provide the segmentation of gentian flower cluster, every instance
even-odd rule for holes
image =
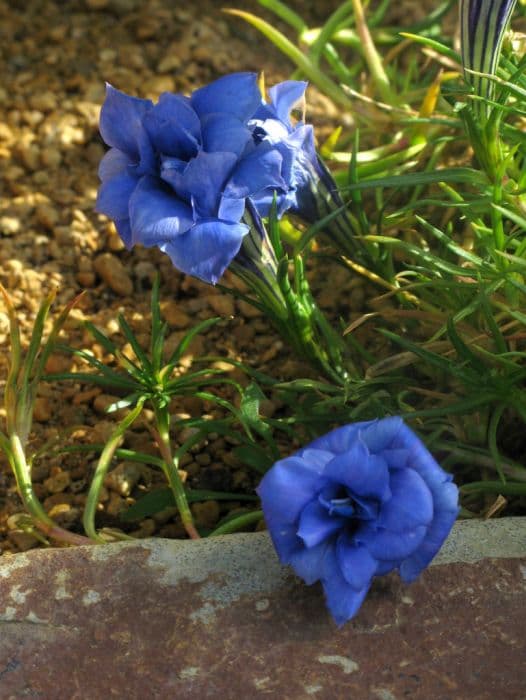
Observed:
[[[399,417],[389,417],[381,420],[355,423],[339,428],[316,440],[295,454],[277,462],[264,477],[258,489],[268,529],[282,563],[289,564],[308,585],[321,580],[329,608],[337,624],[341,625],[356,614],[369,589],[373,578],[397,569],[404,582],[412,582],[435,556],[448,534],[458,514],[458,490],[420,440]]]
[[[308,181],[316,172],[317,159],[311,127],[300,124],[294,127],[289,118],[293,105],[302,98],[306,84],[289,80],[271,89],[272,102],[267,105],[261,96],[255,73],[238,73],[225,76],[196,91],[189,97],[164,92],[157,103],[129,96],[108,85],[100,119],[102,139],[111,147],[102,160],[99,171],[102,183],[98,194],[97,209],[114,220],[119,234],[128,247],[138,243],[159,248],[168,254],[176,268],[214,284],[238,253],[256,215],[267,216],[275,193],[279,216],[290,208],[308,211],[312,187]],[[247,223],[245,214],[247,199],[252,203],[252,215]]]

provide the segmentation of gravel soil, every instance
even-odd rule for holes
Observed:
[[[54,309],[60,309],[82,290],[86,292],[71,314],[63,336],[68,344],[91,351],[103,361],[112,361],[81,325],[87,319],[124,346],[116,319],[121,312],[146,347],[149,339],[149,299],[154,274],[161,273],[161,310],[169,326],[167,345],[171,349],[195,322],[218,315],[228,319],[194,341],[183,359],[181,372],[203,353],[234,358],[281,378],[304,376],[309,371],[290,354],[258,311],[224,293],[178,273],[160,251],[141,249],[125,250],[111,223],[93,210],[98,184],[97,167],[105,149],[98,132],[98,116],[106,81],[131,94],[156,100],[162,91],[188,92],[228,71],[264,69],[269,85],[290,76],[290,65],[244,22],[221,13],[223,2],[210,0],[193,4],[167,0],[101,0],[0,2],[0,230],[0,280],[12,296],[26,345],[38,306],[50,289],[58,290]],[[115,419],[104,411],[116,399],[101,388],[70,382],[41,384],[35,407],[31,446],[37,448],[51,441],[59,445],[102,443],[115,427]],[[35,491],[46,509],[60,525],[80,534],[82,510],[96,459],[94,454],[47,455],[34,462]],[[228,440],[213,435],[206,443],[196,446],[182,464],[191,487],[251,493],[258,478],[237,461]],[[144,493],[166,484],[161,474],[152,468],[117,460],[103,487],[97,525],[122,528],[119,513]],[[0,552],[7,553],[39,546],[39,540],[20,528],[22,507],[7,461],[0,455]],[[332,278],[331,289],[340,289],[337,299],[330,289],[321,293],[320,304],[352,319],[351,308],[361,309],[365,292],[344,273],[341,279]],[[184,537],[184,531],[173,509],[123,529],[136,536]],[[309,112],[321,137],[342,117],[324,97],[309,89]],[[210,501],[192,506],[198,527],[213,528],[225,514],[243,504]],[[176,417],[220,415],[212,405],[193,397],[173,402],[172,411]],[[149,453],[157,452],[148,428],[143,422],[129,431],[122,446]],[[9,350],[9,326],[5,306],[0,305],[0,377],[5,380]],[[48,360],[49,373],[81,370],[80,362],[64,352]],[[296,3],[298,11],[316,21],[328,14],[335,3]],[[242,384],[247,381],[243,374],[223,362],[223,366]],[[262,408],[270,416],[281,407],[270,399]],[[256,3],[235,3],[236,7],[260,12]],[[186,436],[175,435],[175,446]]]

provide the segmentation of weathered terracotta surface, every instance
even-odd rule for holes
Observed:
[[[454,563],[433,565],[413,586],[403,586],[395,575],[378,581],[356,618],[339,631],[327,614],[319,586],[306,587],[278,564],[265,534],[194,543],[155,540],[114,546],[31,552],[0,563],[0,698],[36,698],[97,700],[101,698],[263,698],[289,699],[424,700],[524,700],[526,696],[526,558],[484,559],[474,563]]]

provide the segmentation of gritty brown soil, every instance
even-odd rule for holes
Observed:
[[[58,289],[54,309],[60,309],[83,289],[86,293],[71,314],[63,337],[67,344],[89,350],[104,361],[113,361],[82,327],[83,320],[91,320],[111,338],[124,344],[116,319],[121,312],[145,346],[149,340],[149,295],[155,274],[160,272],[162,312],[169,325],[167,345],[171,349],[195,322],[220,314],[227,320],[194,341],[183,359],[181,372],[203,353],[235,358],[279,378],[303,377],[309,370],[297,362],[257,310],[205,284],[179,274],[159,251],[137,248],[127,252],[110,222],[93,210],[98,183],[97,167],[105,149],[98,132],[98,115],[106,81],[131,94],[156,99],[163,90],[187,92],[229,71],[264,69],[268,84],[290,77],[291,66],[258,35],[240,20],[221,13],[222,0],[182,4],[171,0],[103,0],[0,2],[0,196],[0,280],[10,293],[27,343],[36,311],[47,291]],[[100,388],[74,382],[42,383],[35,407],[31,444],[36,448],[52,440],[58,445],[100,443],[109,437],[116,420],[104,411],[116,399]],[[35,461],[33,472],[36,494],[58,524],[80,533],[82,510],[97,456],[93,454],[45,456]],[[228,440],[214,434],[181,462],[190,485],[195,488],[251,493],[258,477],[237,461]],[[123,527],[118,513],[143,494],[166,483],[154,468],[116,461],[102,491],[98,526]],[[19,529],[22,508],[7,461],[1,456],[0,479],[0,551],[21,551],[39,544],[35,537]],[[345,274],[320,295],[320,304],[351,319],[350,308],[362,308],[364,289]],[[180,522],[173,510],[125,528],[134,535],[185,536]],[[341,117],[329,101],[310,89],[310,116],[322,136]],[[211,501],[192,506],[198,526],[212,529],[224,515],[243,504]],[[192,397],[173,402],[172,411],[175,418],[220,414],[211,404]],[[148,428],[145,423],[134,425],[122,446],[149,453],[157,452]],[[8,319],[4,305],[0,309],[0,377],[5,380],[9,348]],[[53,355],[47,366],[49,372],[76,371],[82,365],[66,353]],[[308,13],[313,22],[327,15],[334,3],[297,3],[299,12]],[[243,385],[247,378],[228,364],[219,364]],[[268,416],[279,410],[279,405],[270,400],[262,407]],[[236,7],[259,11],[256,3],[236,3]],[[174,435],[175,446],[188,435]],[[223,397],[236,399],[228,390]]]

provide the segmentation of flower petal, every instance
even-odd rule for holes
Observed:
[[[403,581],[408,583],[414,580],[428,565],[438,552],[451,530],[458,514],[458,506],[455,510],[451,510],[440,512],[436,515],[432,523],[427,530],[426,536],[417,550],[401,563],[400,568],[400,575]]]
[[[305,93],[308,83],[303,81],[296,81],[290,80],[276,84],[267,91],[271,100],[271,104],[278,119],[282,122],[290,126],[290,113],[293,108],[304,101],[305,97]]]
[[[103,181],[98,191],[95,208],[99,212],[115,220],[120,219],[127,219],[129,216],[129,201],[139,181],[138,179],[125,173]]]
[[[327,549],[324,559],[324,567],[322,583],[328,607],[337,625],[341,626],[355,615],[359,609],[369,589],[371,581],[369,580],[362,589],[356,589],[349,585],[342,573],[336,555],[334,547]]]
[[[243,198],[264,189],[278,189],[282,191],[287,191],[287,185],[281,175],[282,157],[278,150],[274,148],[269,144],[263,143],[247,156],[239,160],[225,189],[225,196],[235,198]]]
[[[131,227],[129,218],[119,220],[115,220],[114,223],[118,233],[127,248],[132,248],[132,238]]]
[[[309,548],[304,547],[293,553],[292,553],[288,562],[293,568],[296,574],[304,580],[307,585],[310,585],[322,578],[326,551],[329,549],[333,549],[333,545],[325,541],[313,547]]]
[[[308,447],[325,450],[336,455],[341,454],[348,451],[352,446],[360,429],[371,424],[373,421],[367,422],[360,422],[343,426],[335,429],[311,442]]]
[[[225,270],[240,249],[243,237],[247,234],[249,227],[243,224],[223,222],[218,220],[200,221],[186,232],[159,246],[163,251],[169,255],[174,265],[184,273],[197,277],[208,283],[215,284],[222,276]]]
[[[374,525],[364,524],[353,536],[354,541],[358,544],[365,545],[373,557],[380,560],[397,560],[401,561],[415,552],[421,544],[427,532],[427,527],[422,525],[417,527],[413,530],[398,533],[392,532],[383,528],[376,530]]]
[[[169,182],[181,198],[192,203],[197,218],[214,218],[218,216],[218,209],[221,195],[224,189],[227,180],[237,159],[235,154],[226,152],[207,153],[201,150],[194,159],[192,158],[182,173],[177,170],[171,170],[163,169],[163,179]]]
[[[241,72],[226,75],[206,86],[195,91],[191,98],[191,105],[201,118],[208,114],[215,113],[225,113],[234,115],[243,121],[249,120],[261,103],[261,94],[258,86],[256,73]]]
[[[415,434],[407,428],[400,417],[395,416],[373,421],[361,429],[361,437],[364,442],[372,453],[377,454],[394,446],[396,440],[399,447],[404,447],[407,439],[411,445],[413,438],[417,439]]]
[[[190,105],[189,99],[180,95],[164,93],[160,97],[159,102],[144,116],[143,123],[152,143],[157,151],[165,155],[186,159],[195,156],[200,147],[201,129],[199,119],[197,115]]]
[[[129,166],[132,166],[136,163],[125,153],[116,148],[110,148],[110,150],[105,153],[99,165],[98,172],[99,177],[102,181],[128,172]]]
[[[382,504],[377,521],[378,526],[397,533],[412,530],[421,525],[427,525],[432,522],[434,508],[431,492],[424,481],[417,472],[411,469],[398,469],[391,472],[389,484],[391,491],[391,498]]]
[[[338,563],[341,571],[347,583],[357,591],[369,586],[370,582],[378,567],[378,562],[370,553],[366,547],[353,542],[351,537],[346,533],[342,533],[338,539],[336,547],[336,554]]]
[[[147,247],[158,246],[168,243],[189,229],[193,225],[193,220],[191,208],[177,197],[170,188],[157,178],[146,176],[140,180],[130,200],[130,214],[133,243],[140,243]]]
[[[347,486],[351,493],[360,497],[373,498],[383,501],[390,496],[388,464],[379,456],[369,454],[368,447],[358,438],[347,452],[337,455],[327,465],[325,475],[333,481]]]
[[[218,151],[235,153],[238,157],[242,154],[246,146],[252,139],[251,133],[241,120],[233,115],[221,113],[214,113],[205,116],[201,121],[203,149],[208,152],[213,152]]]
[[[290,523],[295,522],[299,517],[302,510],[309,502],[315,498],[327,482],[323,474],[323,464],[316,465],[296,456],[292,456],[278,461],[265,475],[261,481],[256,491],[261,499],[266,522],[270,529],[269,520]]]
[[[143,130],[142,117],[154,106],[151,101],[130,96],[106,84],[106,98],[101,108],[100,121],[100,131],[105,143],[120,150],[137,159],[140,157],[139,148],[140,134]]]
[[[318,544],[340,529],[345,525],[346,518],[330,515],[326,508],[321,505],[317,499],[306,505],[300,514],[299,525],[297,534],[303,541],[305,545],[310,548]]]

